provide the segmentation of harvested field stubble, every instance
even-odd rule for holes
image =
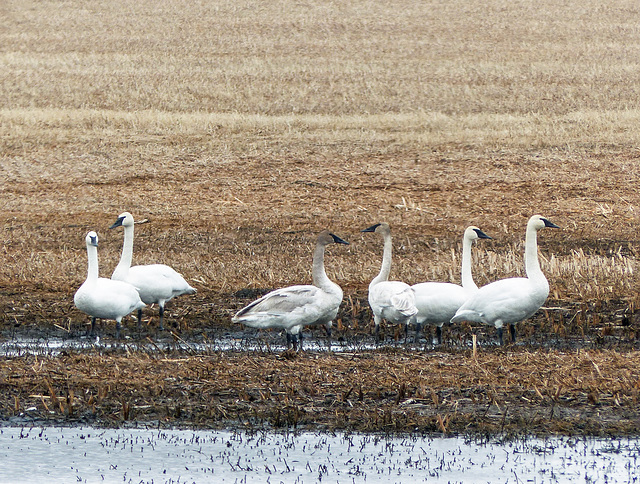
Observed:
[[[9,1],[4,5],[0,33],[0,232],[0,327],[2,337],[77,338],[84,335],[89,319],[73,307],[72,295],[87,274],[83,238],[90,229],[100,233],[100,275],[109,276],[118,262],[123,235],[106,229],[123,210],[150,222],[137,227],[133,263],[167,263],[183,274],[199,293],[169,302],[165,325],[171,332],[157,334],[155,312],[146,314],[141,336],[130,319],[124,326],[131,341],[215,342],[240,331],[229,322],[234,312],[266,290],[310,281],[311,253],[316,234],[326,227],[352,244],[326,253],[327,273],[346,293],[334,335],[352,348],[371,340],[371,317],[366,300],[367,284],[378,271],[382,250],[378,239],[361,237],[360,229],[388,220],[394,237],[392,278],[413,284],[430,280],[459,282],[460,238],[467,225],[476,225],[495,239],[473,248],[473,273],[478,285],[522,273],[525,220],[539,212],[563,228],[539,234],[541,263],[552,289],[545,308],[518,328],[522,343],[506,353],[487,344],[494,329],[461,325],[445,329],[445,347],[431,354],[413,349],[363,352],[352,357],[311,353],[288,360],[266,353],[177,356],[175,363],[132,349],[130,357],[94,353],[64,357],[3,357],[2,417],[18,415],[34,404],[41,418],[81,417],[103,422],[155,420],[198,426],[220,426],[262,422],[309,427],[316,417],[324,428],[423,429],[454,431],[544,430],[543,418],[552,420],[554,432],[631,432],[626,412],[635,396],[634,372],[614,391],[619,374],[640,349],[637,209],[640,205],[640,112],[637,107],[638,5],[630,0],[549,2],[466,1],[430,2],[357,0],[342,4],[315,2],[167,2],[74,0],[70,2]],[[515,378],[498,386],[494,379],[457,386],[439,378],[426,382],[416,368],[403,381],[385,370],[434,360],[504,376],[518,370],[527,388],[515,391]],[[212,367],[231,363],[249,373],[253,364],[289,371],[287,365],[300,368],[270,394],[267,383],[228,378],[229,388],[217,388]],[[160,368],[180,374],[175,365],[197,373],[198,364],[210,369],[195,379],[152,384],[162,398],[144,393]],[[374,395],[333,376],[353,365],[381,390]],[[545,381],[544,374],[520,359],[555,361],[559,369]],[[483,346],[478,367],[465,356],[474,332]],[[206,390],[218,406],[202,403],[189,385]],[[271,344],[280,334],[247,332],[248,337]],[[583,383],[553,377],[585,372]],[[101,340],[110,341],[113,324],[101,326]],[[383,327],[388,341],[402,336],[396,328]],[[609,417],[598,427],[593,410]],[[609,379],[593,381],[596,367]],[[103,371],[114,383],[99,386]]]
[[[475,360],[469,352],[429,354],[403,350],[341,354],[283,354],[222,352],[208,356],[72,354],[56,358],[7,358],[0,362],[0,381],[4,387],[0,408],[4,418],[20,415],[55,423],[97,423],[108,427],[137,422],[222,429],[231,425],[246,429],[283,428],[362,431],[504,434],[508,435],[537,434],[616,435],[635,434],[640,423],[636,410],[640,388],[640,366],[637,352],[599,351],[533,351],[527,350],[480,352]]]

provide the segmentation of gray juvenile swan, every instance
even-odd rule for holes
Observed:
[[[472,278],[471,263],[471,248],[473,240],[491,238],[478,228],[470,225],[464,232],[463,241],[461,280],[462,285],[440,282],[429,282],[419,283],[412,286],[416,296],[416,305],[418,312],[414,318],[417,326],[416,331],[416,340],[419,335],[423,324],[436,325],[436,340],[438,344],[442,344],[442,327],[444,323],[448,323],[465,301],[479,289]]]
[[[285,330],[288,343],[293,345],[294,349],[302,349],[302,335],[301,331],[304,326],[324,325],[329,335],[332,322],[336,316],[343,297],[343,292],[339,285],[331,281],[326,274],[324,266],[324,255],[326,246],[333,243],[349,245],[346,241],[324,229],[318,236],[313,256],[313,267],[312,271],[313,285],[296,285],[275,290],[261,297],[236,313],[232,318],[233,322],[256,328],[280,328]]]
[[[540,267],[538,258],[537,245],[537,231],[546,227],[555,228],[559,227],[540,215],[534,215],[528,220],[525,243],[525,265],[527,277],[510,278],[496,281],[480,288],[475,294],[460,307],[450,322],[455,323],[464,321],[477,322],[497,327],[499,342],[503,345],[503,326],[508,324],[513,342],[516,338],[515,324],[533,315],[546,301],[549,291],[549,284]]]
[[[134,218],[129,212],[123,212],[109,229],[121,226],[124,228],[124,240],[121,258],[110,279],[128,282],[136,287],[143,302],[147,304],[157,303],[159,307],[159,330],[163,330],[164,307],[166,302],[179,295],[196,293],[196,289],[190,286],[182,276],[169,266],[162,264],[140,265],[131,267],[132,260],[134,229]],[[142,309],[138,309],[138,328],[141,324]]]
[[[384,241],[383,258],[380,273],[369,283],[368,300],[374,316],[375,331],[376,339],[379,339],[379,327],[381,320],[385,319],[390,322],[404,324],[406,337],[410,320],[418,311],[415,304],[415,294],[412,288],[404,282],[388,280],[391,268],[392,250],[392,241],[389,224],[383,222],[364,229],[362,232],[380,234]]]
[[[77,308],[92,317],[91,324],[91,335],[95,335],[95,326],[96,318],[116,320],[116,338],[120,337],[121,322],[122,318],[135,310],[139,310],[145,306],[134,286],[128,283],[99,277],[97,248],[98,244],[98,238],[96,232],[90,231],[85,238],[88,258],[88,269],[87,278],[74,295],[74,303]]]

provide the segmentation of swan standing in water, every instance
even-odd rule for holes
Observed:
[[[416,296],[416,305],[418,312],[415,316],[416,327],[416,341],[424,324],[436,325],[436,340],[438,344],[442,344],[442,327],[444,323],[448,323],[465,301],[479,289],[472,278],[471,265],[471,248],[473,240],[482,239],[492,239],[477,227],[471,226],[464,231],[463,242],[461,281],[462,285],[440,282],[431,282],[419,283],[412,286]]]
[[[326,230],[319,234],[313,256],[313,267],[312,271],[313,285],[297,285],[275,290],[258,299],[236,313],[232,319],[233,323],[241,323],[246,326],[257,328],[279,328],[284,329],[287,335],[287,342],[293,345],[294,349],[302,349],[302,326],[324,325],[329,335],[333,320],[336,316],[343,297],[343,292],[339,285],[331,281],[326,274],[324,266],[324,255],[326,246],[333,243],[349,245],[342,239]]]
[[[450,322],[455,323],[465,321],[482,323],[495,326],[498,332],[498,336],[501,346],[503,343],[503,325],[508,324],[512,339],[515,343],[516,335],[515,324],[533,315],[545,302],[549,292],[549,284],[540,267],[538,258],[537,245],[537,231],[546,227],[555,228],[559,227],[540,215],[534,215],[528,220],[525,243],[525,265],[527,277],[510,278],[496,281],[480,288],[475,294],[460,307]]]
[[[134,229],[134,218],[129,212],[123,212],[109,229],[113,229],[120,226],[124,226],[124,240],[121,258],[110,279],[128,282],[136,287],[143,302],[147,304],[157,303],[159,307],[159,330],[163,330],[164,307],[166,302],[179,295],[196,293],[196,289],[190,286],[182,276],[169,266],[162,264],[140,265],[131,267],[132,260]],[[142,317],[142,309],[138,309],[138,326],[140,329]]]
[[[116,339],[120,337],[121,322],[122,318],[135,310],[141,310],[145,305],[141,299],[136,288],[128,283],[99,277],[97,248],[98,244],[98,238],[96,232],[90,231],[85,238],[88,258],[88,269],[87,278],[74,295],[74,304],[80,310],[91,316],[91,335],[95,335],[95,326],[96,318],[116,320]]]
[[[361,231],[368,233],[378,233],[383,237],[384,243],[382,266],[380,272],[369,284],[368,300],[374,316],[375,336],[379,341],[379,327],[381,320],[385,319],[390,322],[404,324],[405,328],[405,339],[408,331],[408,324],[411,319],[418,311],[415,304],[415,292],[408,284],[398,281],[388,281],[391,267],[392,251],[392,240],[389,224],[383,222],[367,228]]]

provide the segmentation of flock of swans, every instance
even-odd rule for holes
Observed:
[[[120,338],[121,322],[122,318],[134,311],[138,311],[138,326],[141,326],[142,310],[147,304],[158,304],[160,321],[159,328],[163,329],[164,304],[171,299],[182,294],[196,294],[196,289],[190,286],[183,277],[169,266],[161,264],[142,265],[131,267],[132,260],[134,229],[134,219],[130,213],[124,211],[110,228],[124,226],[124,240],[121,258],[110,279],[99,277],[97,248],[99,239],[94,231],[88,233],[85,240],[88,258],[88,269],[87,278],[74,295],[74,302],[77,308],[91,316],[91,335],[95,333],[96,318],[116,320],[116,339]]]
[[[368,301],[373,313],[376,338],[382,320],[405,325],[405,338],[410,324],[415,324],[418,336],[424,324],[435,325],[437,344],[442,342],[442,327],[445,323],[474,322],[494,326],[497,330],[499,341],[503,344],[503,327],[507,324],[513,342],[516,337],[515,323],[530,317],[543,305],[549,294],[549,284],[539,265],[537,249],[537,232],[544,227],[559,228],[541,215],[534,215],[528,220],[525,242],[525,261],[526,277],[509,278],[496,281],[479,288],[473,281],[471,270],[471,247],[474,240],[491,238],[475,226],[468,227],[464,232],[462,262],[462,285],[438,282],[424,282],[412,286],[400,281],[389,281],[392,256],[392,240],[389,223],[378,223],[361,231],[380,234],[384,243],[382,265],[379,273],[369,284]],[[110,228],[124,227],[124,243],[120,261],[110,279],[98,277],[97,234],[92,231],[86,237],[88,264],[87,278],[75,294],[74,301],[77,308],[91,316],[91,334],[95,334],[95,318],[116,320],[116,338],[120,337],[121,319],[134,311],[138,312],[138,326],[142,318],[142,309],[148,304],[158,304],[160,320],[159,329],[163,329],[164,304],[175,296],[197,292],[174,269],[162,264],[143,265],[131,267],[133,250],[134,220],[130,213],[124,212]],[[277,328],[285,331],[289,348],[302,349],[302,329],[306,326],[324,326],[329,336],[343,298],[343,292],[339,285],[329,279],[325,271],[324,260],[325,248],[331,244],[349,244],[344,240],[324,229],[318,236],[313,256],[312,279],[314,284],[290,286],[272,291],[243,308],[232,317],[233,322],[256,328]]]

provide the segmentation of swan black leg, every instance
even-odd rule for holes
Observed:
[[[95,329],[96,317],[92,317],[91,321],[90,336],[95,336]]]
[[[330,323],[325,326],[325,330],[327,335],[327,342],[328,350],[330,353],[331,349],[332,327],[331,324],[331,323]]]
[[[504,344],[503,339],[503,328],[501,327],[497,329],[499,344],[502,346]]]
[[[414,342],[417,343],[419,342],[420,336],[422,329],[422,324],[420,323],[416,323],[416,332]]]
[[[509,329],[512,341],[514,344],[516,341],[516,332],[515,323],[513,323],[509,325]]]
[[[121,322],[117,320],[116,323],[116,339],[120,339],[121,326]]]
[[[301,329],[297,336],[298,346],[296,350],[297,351],[302,351],[303,349],[303,334]],[[295,338],[296,338],[295,334],[294,337]]]
[[[441,345],[442,343],[442,328],[441,326],[437,326],[436,329],[436,340],[438,345]]]
[[[142,317],[142,309],[138,309],[137,315],[138,319],[137,326],[139,331],[141,329]]]
[[[159,305],[159,330],[162,331],[164,330],[163,325],[164,310],[164,306],[163,305]]]

